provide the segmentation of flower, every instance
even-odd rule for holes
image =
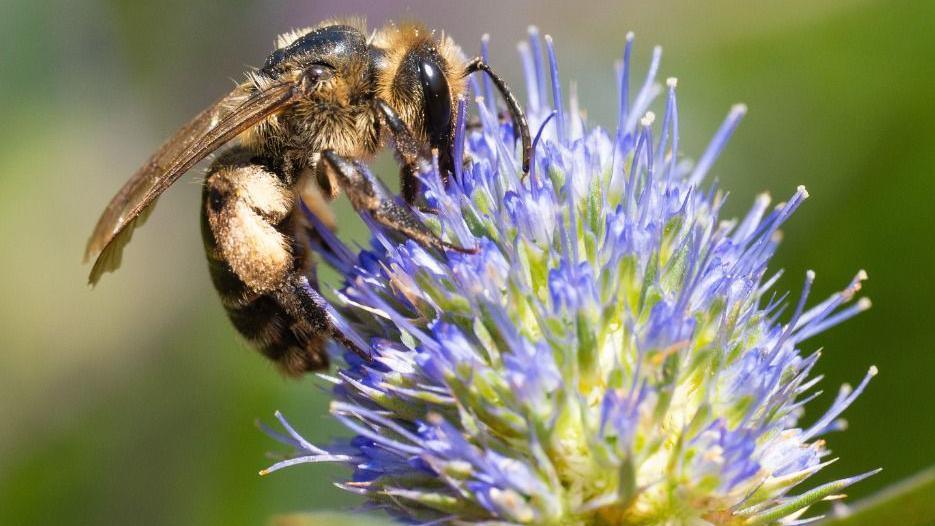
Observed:
[[[477,248],[476,254],[429,249],[369,221],[373,245],[357,254],[324,230],[323,254],[345,280],[330,313],[346,336],[373,355],[371,362],[345,352],[346,367],[325,379],[333,384],[332,414],[355,435],[323,449],[308,443],[277,413],[288,434],[273,434],[298,452],[264,472],[303,462],[342,462],[353,469],[352,479],[339,485],[402,520],[415,523],[494,524],[750,525],[803,524],[806,508],[876,471],[802,490],[797,486],[832,461],[822,436],[843,426],[839,418],[877,372],[873,366],[855,390],[844,386],[830,407],[811,426],[800,425],[804,405],[818,395],[812,370],[821,353],[800,351],[804,341],[869,307],[867,299],[851,303],[866,275],[861,271],[842,291],[807,309],[814,273],[809,272],[790,316],[784,318],[785,297],[771,292],[779,273],[769,274],[766,267],[779,241],[779,228],[809,195],[803,187],[770,210],[768,196],[762,194],[739,222],[718,218],[725,196],[703,181],[746,109],[736,105],[695,164],[680,158],[676,79],[668,79],[663,89],[655,81],[661,53],[656,47],[646,79],[630,98],[631,33],[618,71],[620,107],[616,134],[585,126],[574,95],[565,109],[552,41],[545,37],[547,68],[535,28],[520,47],[528,90],[527,112],[535,136],[534,163],[528,178],[521,177],[510,123],[500,123],[491,105],[478,98],[479,130],[466,131],[466,102],[459,103],[455,158],[467,157],[446,185],[432,166],[421,175],[433,213],[421,215],[427,225],[453,244]],[[659,93],[665,93],[664,116],[658,120],[648,108]],[[546,80],[551,83],[552,103],[546,97]]]

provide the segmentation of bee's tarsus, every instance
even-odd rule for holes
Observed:
[[[480,252],[480,246],[470,247],[463,247],[447,242],[443,242],[444,246],[449,249],[458,252],[466,254],[476,254]]]

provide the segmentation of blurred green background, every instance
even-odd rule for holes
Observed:
[[[278,445],[254,428],[254,420],[282,409],[312,441],[324,442],[341,432],[326,415],[327,397],[320,381],[284,381],[230,329],[209,282],[197,227],[198,171],[170,191],[125,255],[124,268],[91,292],[85,285],[87,268],[79,265],[85,240],[105,202],[164,137],[231,86],[248,66],[262,63],[276,33],[340,14],[364,14],[374,26],[387,19],[417,18],[449,32],[471,53],[485,31],[493,35],[493,61],[515,85],[521,82],[515,48],[530,22],[556,37],[564,80],[575,79],[592,124],[612,125],[615,103],[612,64],[621,51],[627,29],[637,32],[637,64],[645,66],[653,43],[665,46],[661,77],[678,76],[683,151],[698,156],[732,102],[747,102],[751,111],[714,171],[730,195],[728,213],[741,214],[758,191],[769,190],[779,200],[804,183],[813,196],[790,222],[774,267],[788,270],[779,288],[798,290],[806,268],[818,272],[815,299],[840,288],[862,267],[871,277],[865,289],[876,305],[871,311],[809,343],[827,348],[820,365],[827,394],[809,406],[811,417],[828,405],[838,384],[858,380],[872,363],[882,372],[847,415],[851,429],[829,437],[832,450],[843,459],[820,475],[826,479],[884,466],[884,472],[849,491],[854,498],[865,495],[935,462],[935,351],[933,345],[935,282],[935,2],[870,0],[730,2],[587,3],[409,2],[375,7],[366,1],[291,1],[268,5],[248,0],[224,3],[89,1],[84,2],[7,0],[0,9],[0,230],[5,249],[0,268],[0,524],[259,524],[275,512],[355,506],[354,500],[330,484],[340,473],[325,466],[302,466],[261,478],[255,475]],[[345,235],[362,235],[351,217]]]

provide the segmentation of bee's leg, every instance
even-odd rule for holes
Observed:
[[[426,166],[431,163],[430,152],[426,151],[423,145],[416,140],[406,124],[392,107],[383,100],[377,100],[376,104],[382,115],[384,123],[392,135],[398,160],[401,164],[400,177],[401,195],[408,205],[414,205],[418,196],[419,182],[416,175],[424,165]],[[441,178],[445,179],[445,174],[442,170]]]
[[[524,176],[529,173],[532,148],[531,136],[525,115],[511,90],[504,80],[487,65],[480,56],[470,61],[465,67],[464,76],[481,71],[488,75],[495,86],[504,98],[513,122],[514,136],[522,141],[522,168]]]
[[[347,195],[356,211],[367,211],[375,221],[410,238],[427,247],[445,248],[467,253],[475,253],[477,248],[463,248],[441,240],[416,217],[408,206],[400,204],[379,179],[373,176],[363,165],[351,161],[330,150],[326,150],[321,154],[326,166],[333,171],[339,184]]]
[[[367,352],[348,338],[337,326],[336,322],[328,311],[328,302],[319,292],[320,288],[317,273],[316,249],[324,256],[335,255],[320,230],[330,228],[317,217],[311,218],[314,214],[299,197],[298,202],[292,212],[292,218],[294,235],[290,236],[293,244],[292,249],[295,260],[293,269],[278,290],[272,294],[286,311],[298,321],[292,325],[291,330],[308,338],[328,336],[341,343],[349,350],[368,360],[372,357]]]
[[[337,328],[335,323],[327,309],[328,302],[309,281],[306,275],[296,272],[291,275],[285,282],[273,295],[281,306],[297,321],[292,328],[293,332],[303,333],[308,339],[327,335],[344,345],[348,349],[369,361],[371,357],[369,353],[356,344]]]

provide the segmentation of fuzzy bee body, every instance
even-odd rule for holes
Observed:
[[[329,21],[308,29],[280,35],[274,52],[232,92],[194,118],[159,149],[110,201],[89,240],[85,258],[94,260],[90,283],[119,266],[121,252],[134,228],[142,223],[158,196],[193,165],[235,138],[240,144],[229,148],[212,163],[204,183],[201,224],[210,274],[223,305],[237,330],[290,377],[328,366],[324,345],[331,338],[366,356],[364,352],[337,329],[314,280],[314,259],[304,240],[314,235],[297,205],[300,198],[325,227],[333,225],[327,203],[343,191],[357,210],[424,246],[462,250],[439,239],[361,165],[391,138],[399,160],[402,194],[408,206],[419,200],[418,170],[426,165],[431,152],[437,153],[443,179],[451,168],[451,141],[454,130],[453,108],[465,92],[467,75],[478,70],[488,74],[505,97],[517,137],[522,139],[525,172],[531,147],[525,117],[505,84],[479,59],[467,61],[454,41],[418,25],[388,25],[371,34],[357,21]]]
[[[285,179],[271,164],[242,147],[233,147],[222,154],[210,166],[203,186],[201,219],[202,233],[210,276],[231,322],[241,335],[264,355],[277,364],[286,375],[327,367],[327,354],[317,351],[323,346],[329,325],[321,309],[301,309],[301,301],[291,277],[303,276],[310,256],[297,231],[302,223],[295,215],[294,196]]]

